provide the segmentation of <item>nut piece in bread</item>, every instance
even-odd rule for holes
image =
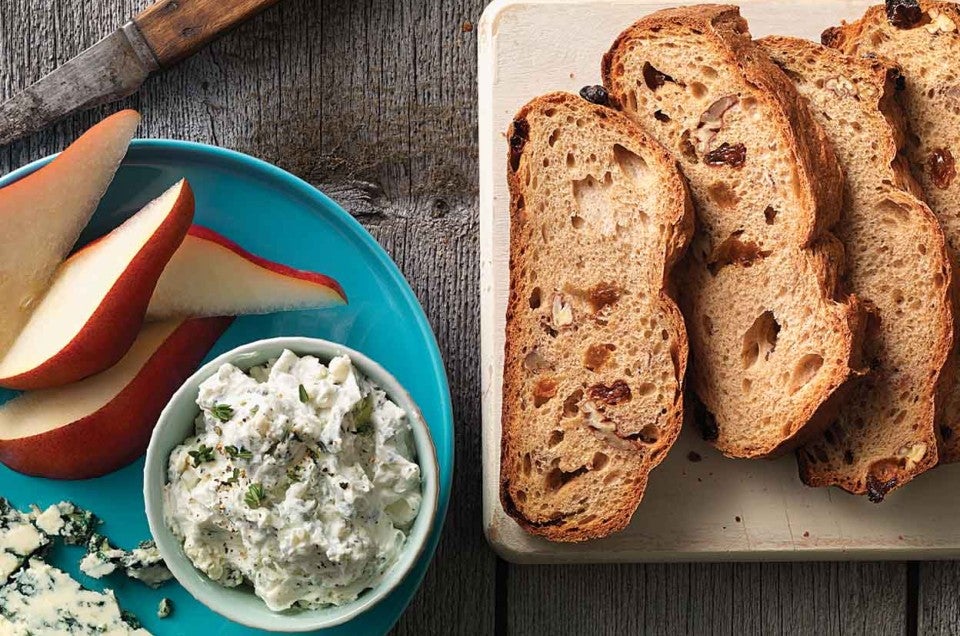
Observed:
[[[667,275],[692,235],[692,208],[685,184],[669,153],[616,110],[570,94],[554,93],[533,100],[518,112],[508,133],[508,179],[511,196],[510,293],[507,312],[502,419],[501,497],[504,508],[526,531],[556,541],[579,541],[606,536],[626,526],[642,498],[649,471],[660,462],[677,437],[682,422],[683,386],[688,350],[683,319],[666,290]],[[603,92],[584,91],[592,100],[604,102]]]
[[[638,21],[619,36],[603,60],[603,81],[612,99],[672,152],[687,176],[697,213],[697,229],[690,255],[676,275],[691,342],[691,385],[716,425],[709,428],[718,449],[732,457],[769,457],[792,449],[822,430],[834,405],[836,392],[860,372],[859,351],[864,312],[855,298],[838,299],[838,276],[842,263],[842,245],[826,230],[837,220],[842,198],[842,174],[829,144],[790,81],[753,41],[735,6],[701,5],[658,11]]]
[[[871,325],[864,342],[864,357],[872,371],[856,382],[823,435],[797,451],[802,480],[812,486],[836,485],[852,493],[865,494],[875,501],[938,463],[936,424],[942,407],[942,381],[953,376],[944,372],[953,340],[953,319],[951,307],[951,267],[941,226],[929,208],[912,193],[920,192],[899,152],[906,138],[903,116],[895,97],[900,79],[899,69],[878,59],[855,58],[805,40],[771,36],[758,42],[776,63],[792,78],[834,147],[846,177],[843,213],[835,231],[846,250],[845,286],[874,307]]]

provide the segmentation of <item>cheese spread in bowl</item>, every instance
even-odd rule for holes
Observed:
[[[413,564],[428,535],[436,504],[436,464],[428,433],[419,412],[396,382],[372,361],[339,346],[310,339],[277,339],[324,343],[323,350],[282,342],[230,353],[206,365],[184,387],[192,397],[192,413],[186,427],[178,419],[173,443],[159,430],[173,425],[169,410],[182,413],[183,396],[175,395],[152,438],[145,469],[145,490],[151,529],[174,575],[201,601],[238,622],[265,629],[298,631],[340,624],[384,596]],[[260,605],[237,604],[240,593]],[[162,462],[155,457],[162,445],[170,446]]]

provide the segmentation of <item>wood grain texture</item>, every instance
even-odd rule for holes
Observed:
[[[134,20],[163,68],[167,67],[191,55],[214,39],[277,2],[277,0],[160,0],[137,15]]]
[[[475,31],[464,30],[464,22],[476,23],[484,0],[285,0],[190,59],[147,82],[140,93],[121,104],[139,108],[145,117],[140,136],[182,138],[238,149],[280,165],[325,190],[369,228],[405,273],[436,331],[450,377],[457,430],[454,491],[444,536],[421,591],[394,631],[398,634],[493,634],[499,597],[503,629],[513,634],[731,633],[766,634],[903,634],[906,626],[906,567],[902,564],[767,564],[528,567],[503,566],[500,594],[495,591],[496,560],[482,538],[480,503],[479,329]],[[0,100],[35,80],[146,7],[147,0],[0,0]],[[932,562],[921,567],[920,633],[958,633],[960,625],[956,595],[960,566]],[[116,105],[70,118],[45,131],[0,150],[0,174],[61,148]]]
[[[960,580],[960,563],[952,562],[919,563],[919,589],[918,610],[916,619],[917,633],[927,636],[950,636],[960,634]]]
[[[600,566],[530,566],[511,569],[508,578],[508,631],[512,634],[551,634],[556,636],[586,634],[731,634],[790,634],[845,635],[904,634],[906,625],[904,564],[807,563],[801,564],[675,564]]]

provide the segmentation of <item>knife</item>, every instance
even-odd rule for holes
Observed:
[[[135,92],[151,73],[167,68],[193,54],[212,40],[278,1],[274,0],[162,0],[150,6],[126,24],[47,75],[20,93],[0,105],[0,146],[20,137],[38,130],[72,113],[123,98]]]

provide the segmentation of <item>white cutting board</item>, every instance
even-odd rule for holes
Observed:
[[[662,465],[651,473],[648,490],[629,527],[611,538],[574,545],[555,544],[527,535],[503,512],[498,495],[501,393],[505,311],[509,285],[508,267],[509,199],[505,176],[506,130],[515,111],[535,95],[559,89],[577,92],[583,85],[599,83],[600,58],[617,35],[640,16],[675,4],[636,1],[497,0],[488,7],[479,24],[479,90],[481,305],[484,530],[493,548],[507,560],[524,563],[749,560],[916,559],[960,557],[960,464],[938,468],[921,476],[877,505],[835,489],[812,489],[801,484],[792,455],[773,461],[728,460],[687,428]],[[831,0],[800,2],[760,0],[741,5],[755,37],[778,33],[818,40],[823,28],[861,15],[868,2]],[[687,457],[692,450],[703,458],[697,463]]]

